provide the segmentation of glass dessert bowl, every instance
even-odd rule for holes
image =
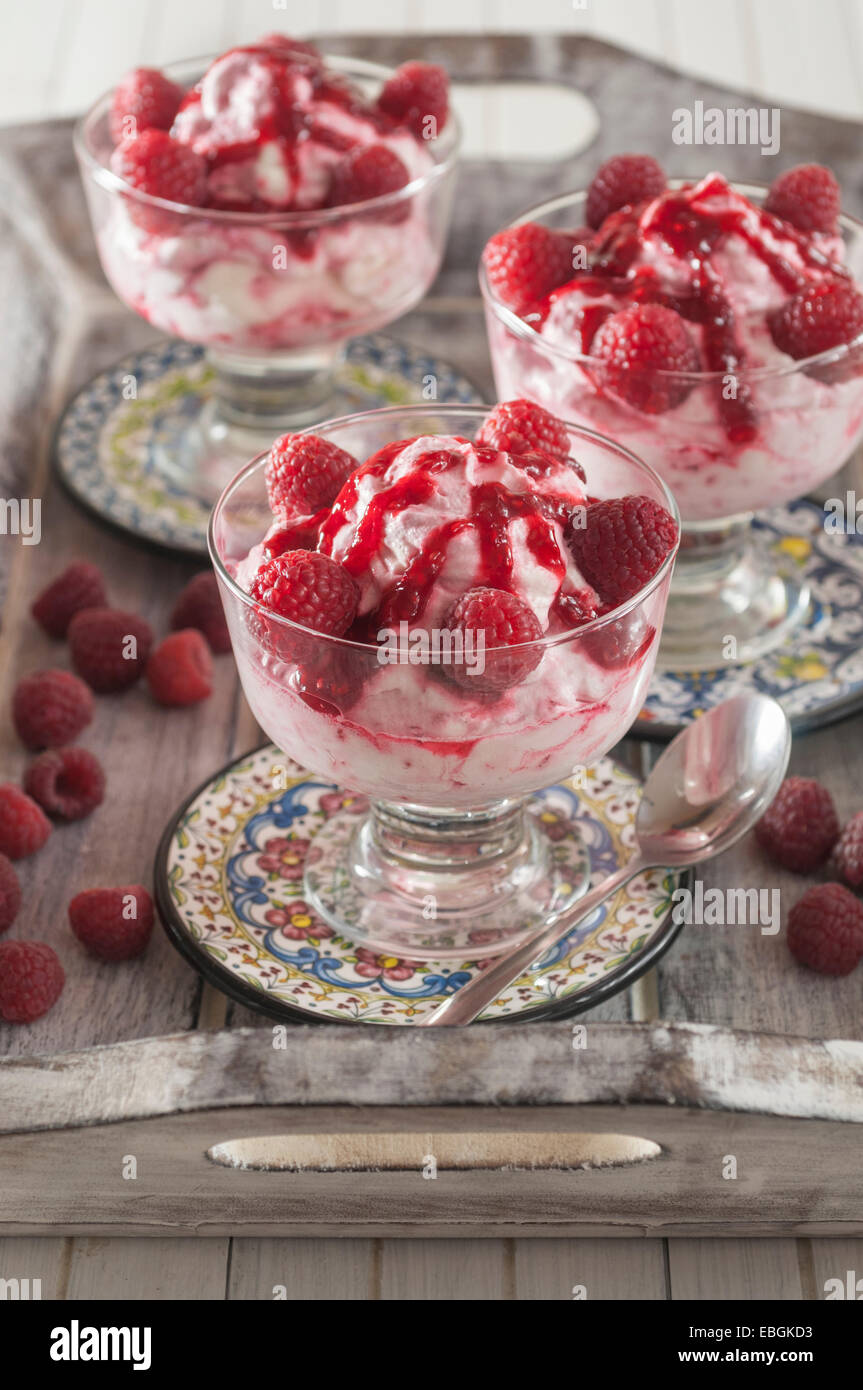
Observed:
[[[829,172],[812,165],[790,172],[772,186],[729,185],[715,173],[694,184],[666,178],[654,161],[625,155],[603,167],[590,190],[560,196],[532,209],[488,243],[480,273],[496,387],[501,398],[517,394],[617,440],[651,464],[674,492],[684,526],[657,664],[667,669],[691,672],[754,659],[782,643],[809,610],[809,588],[799,568],[761,543],[752,515],[804,496],[841,468],[863,435],[863,224],[838,211],[838,189]],[[614,167],[633,159],[643,184],[630,204],[614,207]],[[540,283],[525,286],[512,271],[519,237],[535,238],[531,252],[540,268]],[[807,220],[793,200],[802,187],[823,227],[798,227],[779,211]],[[610,213],[600,196],[612,186]]]
[[[555,455],[492,428],[509,409],[453,406],[391,408],[338,419],[278,442],[232,480],[213,510],[209,540],[244,692],[262,729],[291,760],[371,802],[359,815],[356,800],[321,826],[307,857],[304,896],[340,935],[412,959],[481,959],[507,949],[576,900],[589,881],[584,847],[560,853],[529,806],[531,794],[583,772],[623,737],[641,708],[653,668],[678,538],[676,505],[658,476],[625,449],[586,430],[553,421]],[[633,521],[643,552],[625,572],[615,556],[615,527]],[[584,574],[600,572],[605,601]]]
[[[356,407],[356,399],[339,396],[336,375],[349,339],[380,329],[409,310],[425,295],[439,268],[447,235],[460,134],[457,119],[448,109],[445,73],[431,65],[409,64],[393,72],[371,62],[319,55],[312,47],[275,35],[212,60],[191,60],[160,71],[139,69],[96,103],[75,128],[75,146],[104,273],[120,299],[157,329],[206,349],[213,391],[201,410],[188,397],[163,411],[153,444],[158,470],[205,500],[214,501],[232,474],[279,431]]]

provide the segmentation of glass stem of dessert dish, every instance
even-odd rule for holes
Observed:
[[[234,472],[280,430],[302,427],[325,415],[356,408],[358,397],[340,394],[336,374],[350,339],[379,329],[412,308],[425,294],[439,269],[447,232],[459,138],[458,121],[449,110],[447,74],[432,64],[407,63],[393,72],[366,61],[322,56],[310,45],[273,34],[250,46],[231,50],[212,61],[196,59],[164,69],[136,69],[93,106],[75,130],[75,145],[103,269],[117,296],[157,329],[205,348],[213,383],[207,404],[192,410],[193,398],[168,403],[153,437],[158,469],[188,490],[212,502]]]
[[[693,671],[753,660],[781,644],[809,610],[809,590],[794,562],[762,544],[753,517],[809,493],[843,465],[863,436],[863,225],[840,211],[839,189],[830,171],[812,164],[787,171],[769,187],[730,184],[717,172],[695,181],[669,180],[654,159],[623,154],[603,164],[588,190],[559,196],[531,210],[487,243],[480,275],[498,394],[525,396],[568,419],[600,431],[635,451],[659,472],[676,496],[684,526],[657,664],[668,670]]]
[[[528,401],[512,401],[492,410],[461,406],[396,407],[337,419],[306,433],[284,435],[233,479],[213,510],[209,541],[245,695],[263,730],[288,757],[344,790],[342,809],[323,821],[305,856],[305,898],[342,936],[409,959],[477,959],[497,954],[531,934],[576,900],[587,887],[587,853],[576,836],[554,837],[537,814],[536,793],[583,773],[623,737],[640,710],[653,668],[679,534],[676,504],[658,476],[629,451],[585,429],[563,423]]]

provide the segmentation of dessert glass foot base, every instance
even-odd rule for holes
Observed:
[[[531,936],[585,893],[589,880],[589,853],[578,837],[554,846],[523,802],[506,801],[469,813],[379,802],[358,826],[356,814],[336,813],[314,838],[314,854],[306,865],[304,891],[311,906],[340,936],[395,958],[417,960],[485,959],[509,950]]]
[[[809,582],[800,567],[774,553],[752,527],[750,516],[719,525],[685,525],[671,587],[657,663],[658,670],[686,672],[710,670],[749,663],[780,647],[808,616],[811,598]]]
[[[213,504],[233,476],[249,459],[269,449],[275,437],[291,430],[301,430],[328,416],[349,412],[356,405],[338,385],[336,374],[345,357],[344,344],[307,351],[257,357],[208,352],[207,361],[212,373],[211,396],[198,399],[198,408],[187,398],[176,412],[164,412],[157,422],[152,441],[154,466],[170,483],[206,503]]]
[[[443,359],[376,333],[351,340],[333,363],[306,360],[291,384],[282,378],[275,406],[263,381],[249,377],[249,358],[240,367],[224,356],[215,365],[202,347],[173,339],[125,357],[92,379],[67,406],[56,439],[56,462],[63,484],[90,511],[124,532],[180,553],[205,557],[207,524],[216,493],[239,466],[270,446],[274,437],[287,428],[304,428],[330,416],[422,400],[431,382],[436,400],[478,404],[483,399],[470,382]],[[241,396],[251,407],[251,414],[241,408]]]

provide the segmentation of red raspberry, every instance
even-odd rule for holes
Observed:
[[[104,693],[124,690],[136,682],[144,670],[153,640],[152,630],[146,620],[125,611],[106,608],[95,608],[82,611],[73,618],[68,631],[71,659],[76,670],[95,692]]]
[[[170,624],[172,630],[195,628],[204,635],[212,651],[218,655],[231,650],[231,642],[220,597],[217,579],[211,571],[203,571],[192,578],[180,593],[172,610]]]
[[[284,434],[273,443],[265,469],[265,476],[268,498],[273,513],[280,519],[290,520],[297,516],[307,516],[331,505],[348,476],[358,468],[357,461],[348,453],[329,440],[314,435]]]
[[[789,949],[800,963],[819,973],[836,976],[848,975],[863,957],[863,904],[847,889],[837,882],[810,887],[788,913],[787,938]]]
[[[76,747],[57,751],[49,750],[36,759],[25,772],[24,789],[49,815],[62,820],[78,820],[90,814],[103,800],[105,788],[105,777],[100,764],[93,754],[85,749]]]
[[[102,606],[106,603],[106,593],[102,574],[96,566],[87,562],[79,561],[72,564],[40,594],[32,605],[31,613],[50,637],[65,638],[71,618],[81,609]]]
[[[539,405],[524,399],[515,399],[497,405],[483,423],[476,437],[477,443],[517,454],[521,454],[538,450],[563,461],[568,460],[570,453],[569,434],[563,422]]]
[[[466,663],[444,666],[444,673],[469,692],[497,693],[523,681],[538,665],[543,655],[541,646],[525,647],[513,651],[497,650],[535,642],[543,635],[540,623],[533,611],[522,599],[506,591],[488,587],[477,587],[468,591],[452,605],[444,622],[444,627],[456,631],[482,633],[484,645],[484,670]]]
[[[608,215],[626,205],[632,205],[655,198],[665,190],[667,183],[665,172],[655,159],[646,155],[622,154],[611,158],[599,168],[588,190],[585,215],[588,225],[594,229],[599,228]]]
[[[410,182],[410,175],[402,160],[390,149],[382,145],[356,146],[332,167],[328,201],[330,206],[339,207],[361,202],[395,192]],[[399,207],[399,214],[407,213],[408,209]]]
[[[122,78],[115,90],[111,105],[109,124],[112,139],[116,145],[128,137],[134,137],[149,128],[169,130],[184,95],[183,89],[168,79],[158,69],[142,67],[131,71]]]
[[[582,641],[583,649],[598,666],[611,670],[618,670],[639,664],[647,654],[656,635],[656,629],[646,621],[640,607],[636,608],[616,620],[584,635]]]
[[[858,812],[847,824],[842,831],[833,853],[834,862],[843,881],[851,887],[857,889],[863,884],[863,812]]]
[[[51,826],[40,807],[27,795],[14,784],[4,782],[0,787],[0,852],[15,860],[31,855],[42,847],[51,833]]]
[[[149,893],[141,884],[123,887],[86,890],[76,895],[67,906],[72,931],[91,954],[104,961],[117,962],[139,956],[147,945],[151,935],[154,919],[153,901]]]
[[[209,697],[212,692],[213,663],[210,649],[203,635],[195,629],[189,628],[172,633],[161,642],[152,653],[147,663],[146,676],[153,697],[159,704],[176,707],[192,705]]]
[[[0,933],[6,932],[15,919],[21,905],[21,891],[18,877],[10,860],[4,855],[0,853]]]
[[[791,776],[783,782],[775,798],[755,828],[755,837],[759,844],[775,862],[794,872],[807,873],[825,863],[839,836],[840,826],[834,803],[829,791],[813,779]]]
[[[662,506],[647,497],[631,495],[594,502],[587,507],[584,526],[570,527],[567,538],[575,560],[584,579],[595,588],[608,611],[632,597],[652,579],[675,544],[679,533],[674,519]]]
[[[355,618],[359,595],[355,581],[343,566],[331,558],[317,552],[289,551],[261,566],[253,581],[250,590],[251,597],[268,609],[300,625],[328,635],[339,636],[346,632]]]
[[[661,373],[692,373],[700,370],[699,352],[682,317],[675,311],[659,304],[642,303],[630,306],[607,317],[600,326],[593,340],[592,353],[606,364],[601,370],[600,381],[630,405],[646,413],[661,413],[681,404],[689,395],[693,383],[679,377],[661,375]]]
[[[65,981],[65,975],[56,952],[49,945],[39,942],[8,941],[0,943],[0,1018],[10,1023],[31,1023],[49,1011],[62,992]]]
[[[525,314],[555,289],[572,278],[572,239],[568,234],[555,231],[537,223],[526,223],[504,230],[491,237],[483,251],[483,262],[490,287],[499,299],[518,314]]]
[[[387,81],[382,89],[377,102],[379,109],[400,123],[407,125],[418,138],[434,138],[442,131],[447,121],[449,106],[449,81],[446,71],[440,66],[419,61],[410,61],[400,66]],[[427,118],[431,118],[433,125],[426,126]]]
[[[307,705],[318,712],[337,716],[348,711],[358,698],[366,678],[378,669],[376,656],[359,649],[340,648],[330,644],[325,651],[319,642],[314,649],[306,649],[302,663],[291,676],[290,683]]]
[[[63,746],[74,741],[91,720],[93,715],[93,696],[87,685],[72,673],[57,669],[50,669],[25,676],[15,687],[12,706],[13,720],[19,737],[26,747],[33,750]]]
[[[841,204],[841,196],[838,182],[830,169],[817,164],[798,165],[780,175],[772,184],[764,205],[766,211],[805,231],[835,232]]]
[[[110,159],[110,169],[132,187],[148,195],[186,206],[201,206],[207,197],[207,167],[205,159],[189,146],[178,143],[165,131],[149,128],[135,138],[125,140],[115,148]],[[135,198],[127,198],[127,204],[131,218],[145,231],[168,234],[179,230],[176,213],[149,206]]]
[[[863,332],[863,294],[849,281],[838,278],[805,288],[792,296],[768,316],[768,324],[774,344],[797,361],[852,342]]]

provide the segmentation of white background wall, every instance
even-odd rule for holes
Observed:
[[[773,100],[863,120],[863,0],[0,0],[0,123],[79,112],[126,68],[139,64],[155,64],[217,50],[276,28],[297,34],[335,32],[588,32],[718,82],[755,91]]]

